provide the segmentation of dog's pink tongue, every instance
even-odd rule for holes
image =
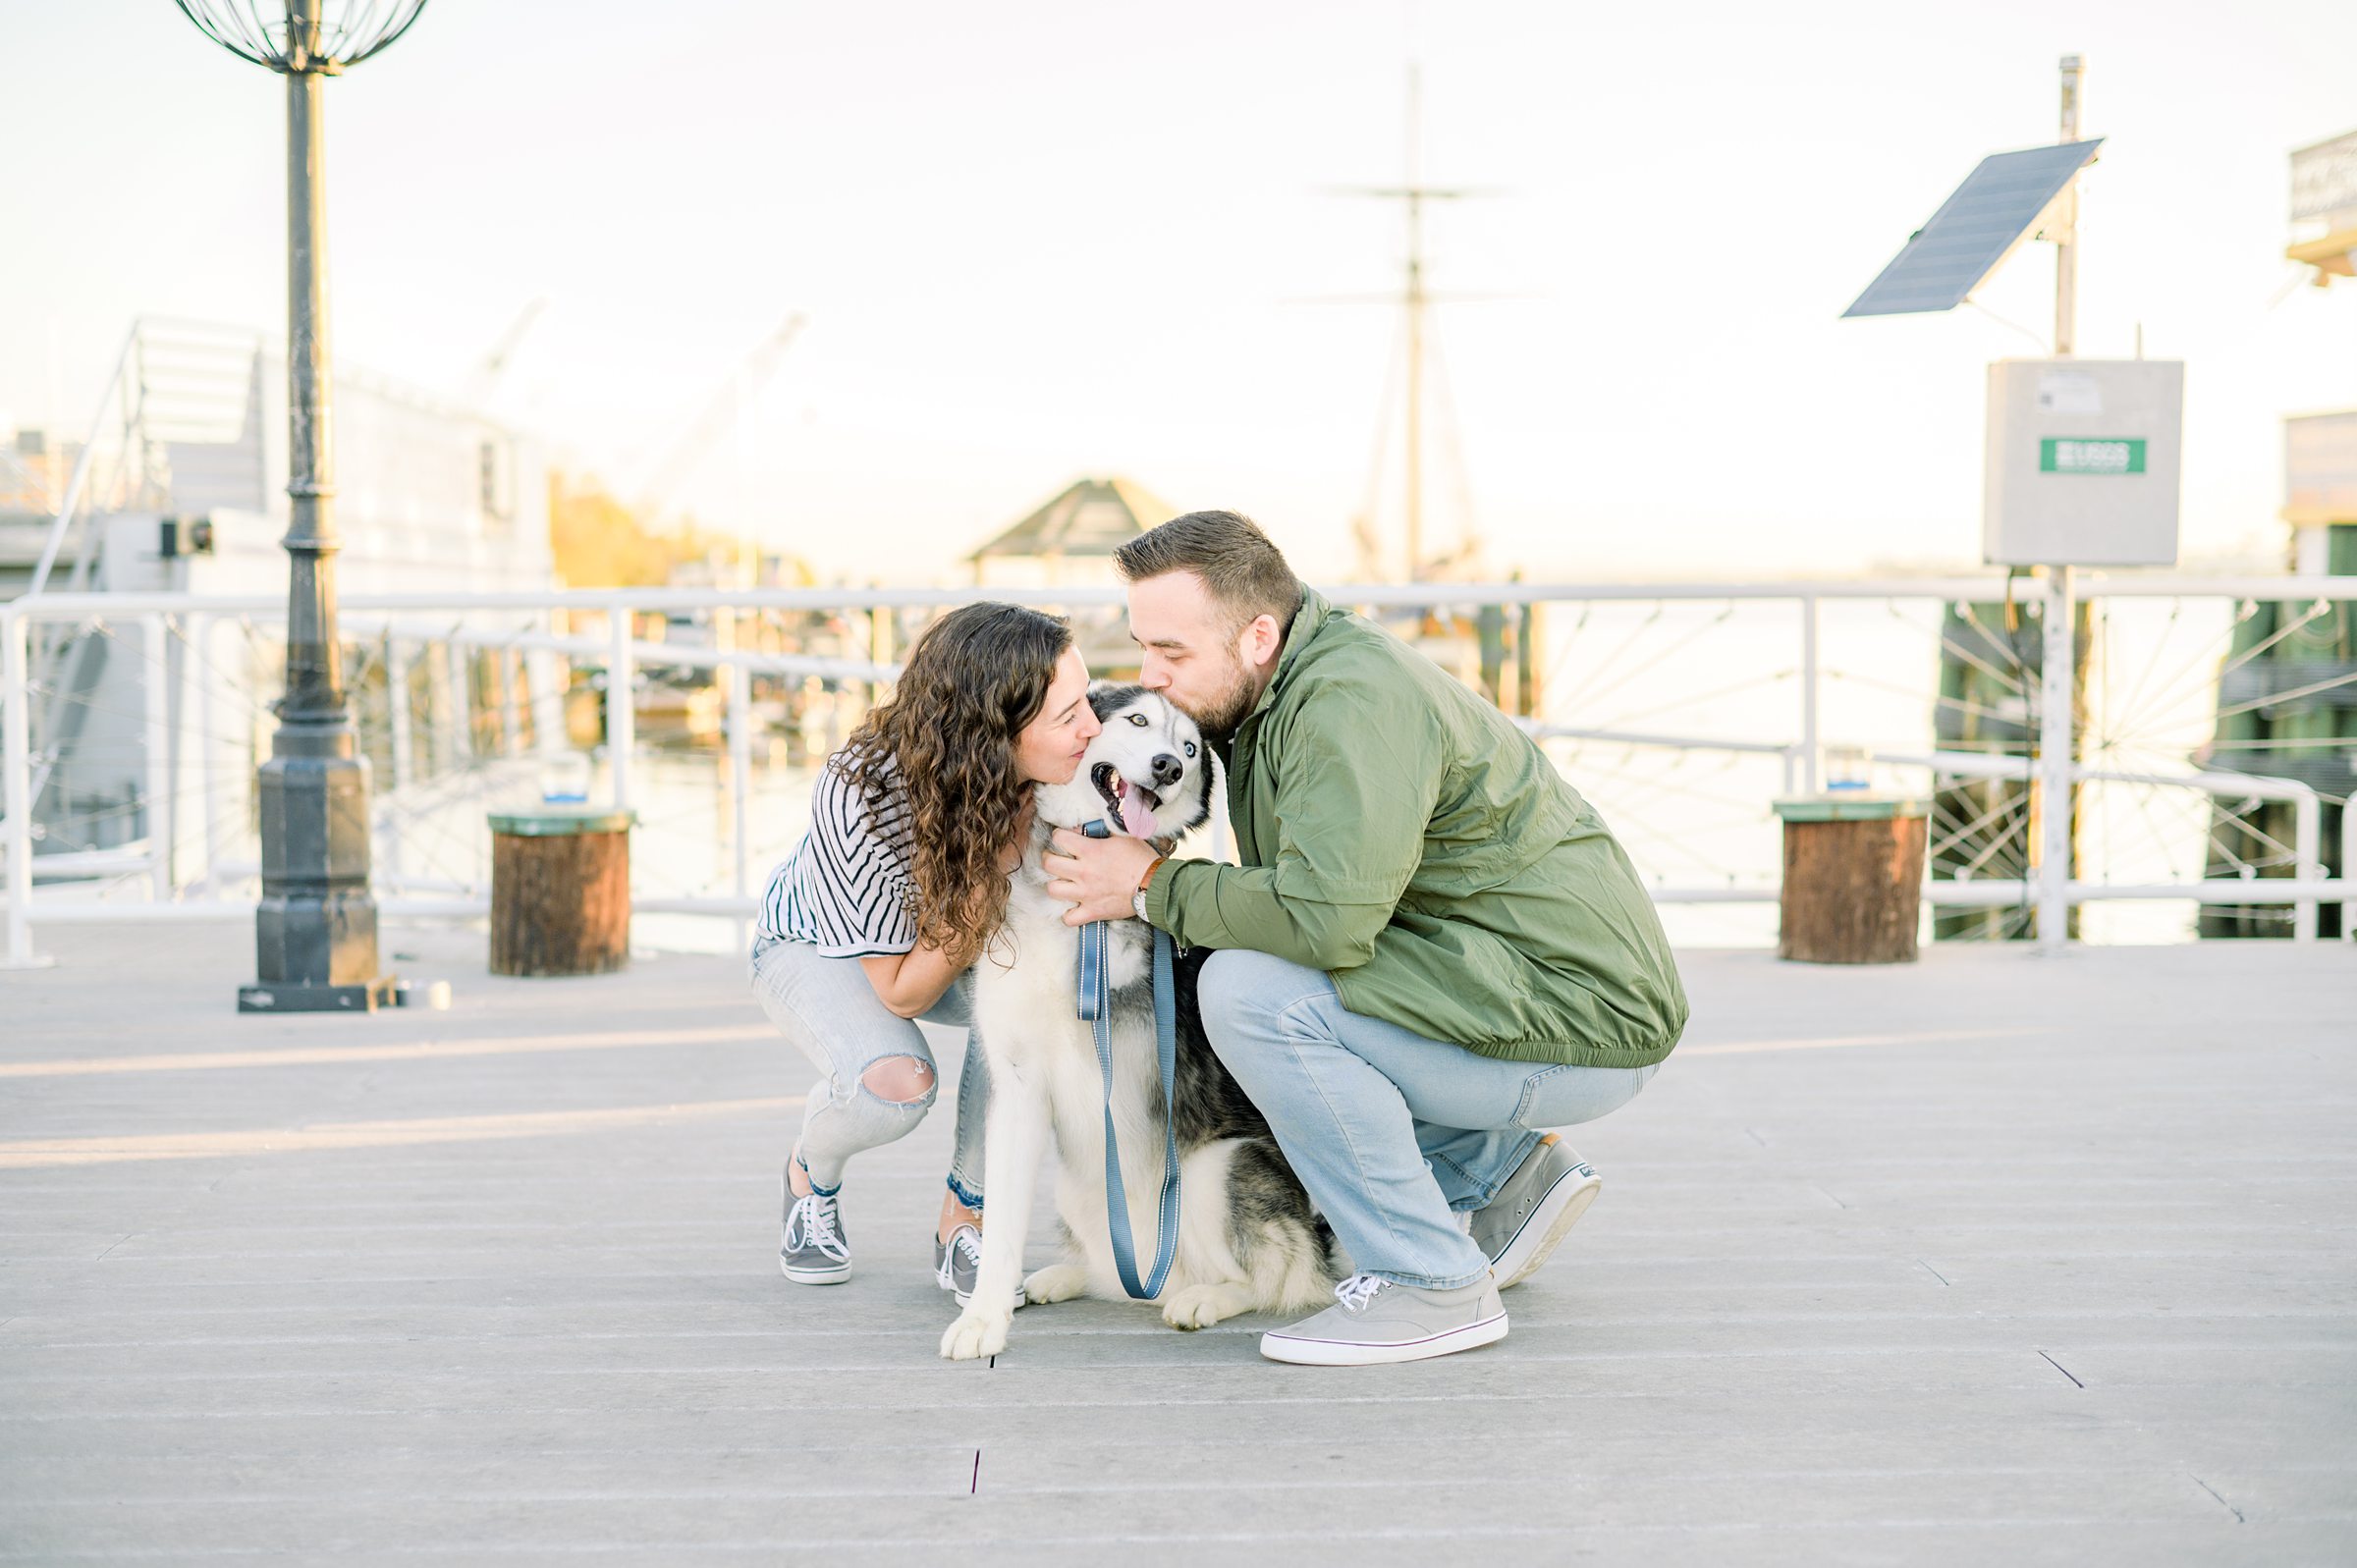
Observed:
[[[1123,792],[1120,815],[1124,829],[1130,836],[1143,838],[1154,837],[1155,825],[1152,812],[1144,803],[1138,790],[1133,787]]]

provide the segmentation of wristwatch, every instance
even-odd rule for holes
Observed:
[[[1146,908],[1147,890],[1155,873],[1167,857],[1158,855],[1148,866],[1133,894],[1131,907],[1135,918],[1145,923],[1148,919]]]

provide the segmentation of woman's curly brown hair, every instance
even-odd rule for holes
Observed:
[[[912,811],[914,917],[920,942],[940,948],[960,968],[978,958],[1004,920],[1010,886],[1000,859],[1030,787],[1017,774],[1017,736],[1039,713],[1071,633],[1064,621],[1023,607],[986,601],[962,607],[933,622],[914,644],[891,699],[870,711],[840,754],[836,765],[878,808],[893,784],[892,765]]]

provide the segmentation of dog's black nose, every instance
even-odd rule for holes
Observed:
[[[1166,788],[1182,779],[1185,771],[1182,762],[1175,755],[1164,753],[1156,756],[1151,762],[1151,773],[1157,788]]]

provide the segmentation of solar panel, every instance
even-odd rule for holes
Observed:
[[[1955,307],[2001,264],[2076,174],[2093,158],[2104,138],[1993,155],[1985,158],[1846,311],[1844,317],[1938,311]]]

